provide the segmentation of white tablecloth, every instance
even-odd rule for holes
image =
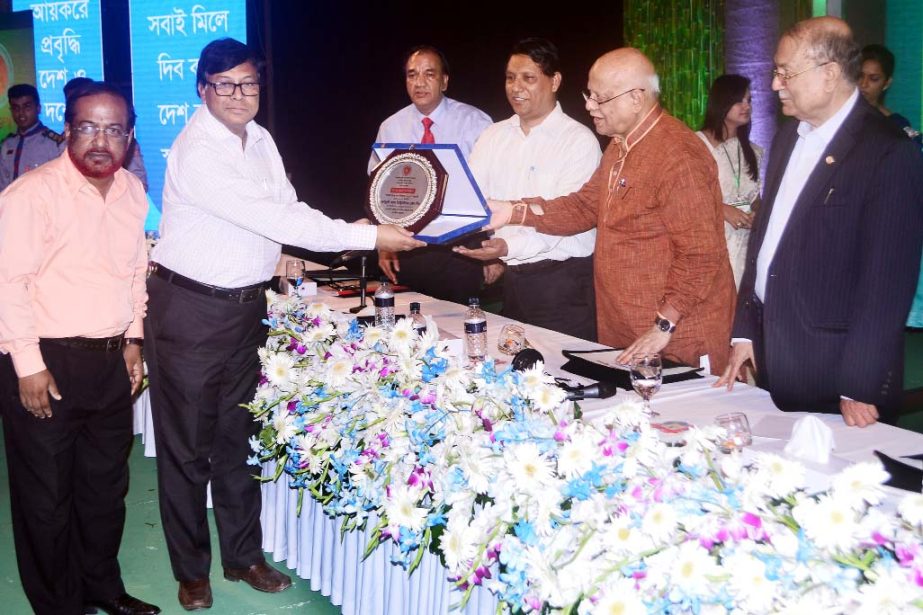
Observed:
[[[309,495],[304,496],[301,515],[296,515],[297,491],[289,489],[286,474],[276,483],[263,484],[263,547],[278,562],[283,561],[301,577],[310,580],[311,588],[327,596],[347,615],[447,614],[463,594],[453,591],[437,558],[427,552],[412,576],[390,562],[392,544],[379,547],[363,562],[362,557],[367,541],[367,532],[339,533],[340,520],[328,517]],[[781,452],[786,439],[760,436],[787,430],[802,415],[777,411],[765,391],[738,383],[733,392],[711,386],[717,378],[710,377],[664,385],[652,401],[662,420],[683,420],[700,425],[711,423],[717,415],[738,410],[748,415],[755,438],[751,449]],[[830,463],[823,466],[807,464],[815,487],[823,489],[825,478],[849,462],[871,460],[876,449],[895,457],[923,452],[923,435],[880,423],[864,429],[847,427],[839,415],[815,415],[832,428],[836,445]],[[579,382],[587,381],[562,371],[562,349],[593,349],[600,345],[524,324],[529,343],[544,355],[547,372]],[[423,313],[434,317],[441,330],[461,338],[465,307],[413,293],[397,294],[395,312],[408,314],[410,301],[420,301]],[[153,436],[145,393],[136,405],[135,425],[144,439],[146,451],[153,453]],[[497,601],[486,591],[478,587],[463,613],[494,614]],[[592,418],[624,399],[634,398],[635,393],[621,390],[615,398],[580,402],[586,416]],[[493,357],[508,361],[496,349],[496,337],[502,325],[512,321],[496,315],[488,315],[488,338]],[[340,310],[359,304],[357,298],[338,299],[323,291],[319,299]],[[263,476],[272,476],[275,464],[264,464]]]

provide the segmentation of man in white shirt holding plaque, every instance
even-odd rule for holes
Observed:
[[[556,96],[562,81],[557,47],[545,39],[529,38],[517,43],[509,56],[505,80],[506,95],[515,115],[489,127],[478,140],[470,157],[470,167],[485,197],[491,199],[514,199],[524,195],[552,198],[576,191],[587,181],[598,166],[601,155],[598,141],[592,131],[563,112]],[[484,266],[485,281],[491,283],[504,275],[503,314],[511,318],[585,339],[596,340],[592,257],[596,234],[595,229],[569,236],[545,235],[530,227],[517,226],[501,228],[478,249],[457,248],[457,252],[487,261]]]
[[[400,251],[424,245],[403,229],[388,225],[351,224],[331,219],[297,199],[270,133],[253,121],[259,107],[261,63],[255,51],[236,40],[225,38],[208,43],[200,55],[196,85],[202,103],[172,146],[167,163],[160,242],[153,251],[145,332],[155,433],[161,517],[174,575],[179,582],[179,603],[188,611],[212,606],[209,576],[211,553],[206,507],[206,487],[210,480],[225,579],[245,582],[259,591],[278,592],[292,585],[289,577],[269,566],[264,559],[260,522],[261,490],[247,459],[251,452],[248,441],[260,428],[242,405],[252,400],[260,374],[258,350],[266,341],[266,291],[284,244],[322,251],[381,248]]]
[[[407,92],[411,103],[382,122],[375,141],[381,143],[457,144],[466,160],[478,136],[493,122],[490,117],[475,107],[444,96],[449,80],[449,66],[444,54],[430,45],[420,45],[409,50],[404,59],[404,72]],[[481,284],[481,269],[478,264],[453,253],[445,247],[434,246],[398,258],[397,253],[379,250],[379,265],[383,273],[394,282],[407,284],[420,292],[442,299],[465,303],[469,297],[478,294]],[[373,153],[369,163],[369,172],[379,163]]]

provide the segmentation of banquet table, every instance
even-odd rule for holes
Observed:
[[[446,571],[435,556],[426,552],[419,567],[411,574],[390,562],[393,543],[381,545],[363,560],[370,531],[340,532],[340,519],[328,517],[311,497],[305,494],[300,515],[296,514],[298,492],[289,488],[288,476],[284,474],[276,481],[263,484],[263,547],[277,562],[283,561],[301,577],[310,580],[311,588],[325,595],[346,614],[446,614],[461,597],[446,578]],[[660,415],[657,420],[682,420],[700,426],[711,424],[719,414],[735,411],[747,414],[754,434],[754,441],[744,454],[766,451],[780,454],[795,422],[802,414],[781,412],[774,407],[766,391],[738,383],[733,391],[712,387],[717,378],[708,376],[664,385],[654,398],[653,407]],[[923,452],[923,435],[880,423],[863,429],[846,426],[840,415],[814,415],[831,428],[835,444],[828,464],[806,463],[811,488],[824,489],[830,476],[852,462],[873,460],[876,449],[895,457]],[[566,360],[560,351],[599,349],[600,345],[530,325],[523,325],[529,345],[543,353],[546,372],[580,383],[590,382],[560,369]],[[397,293],[395,313],[408,314],[410,302],[421,302],[422,312],[433,317],[443,334],[462,338],[465,307],[415,293]],[[580,401],[585,418],[594,419],[624,400],[637,398],[635,392],[620,390],[615,397],[604,400]],[[476,588],[462,613],[495,613],[498,602],[484,588]],[[513,321],[497,315],[488,315],[488,338],[492,356],[499,362],[510,360],[496,350],[496,336],[502,326]],[[357,298],[340,298],[322,287],[316,300],[343,311],[358,304]],[[276,465],[269,463],[263,465],[263,476],[273,476]],[[372,314],[371,306],[360,314]],[[366,527],[375,526],[372,518]]]

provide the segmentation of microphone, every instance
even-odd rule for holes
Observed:
[[[604,382],[598,382],[598,383],[574,387],[565,388],[567,401],[575,401],[585,399],[604,399],[613,396],[617,391],[617,387],[612,384]]]
[[[544,362],[543,355],[538,351],[532,348],[525,348],[516,354],[511,361],[511,366],[514,371],[520,371],[520,372],[533,367],[536,363],[540,361]]]
[[[348,262],[369,254],[373,251],[365,250],[347,250],[338,255],[330,262],[328,266],[330,269],[334,269]]]

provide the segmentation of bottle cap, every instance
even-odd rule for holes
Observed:
[[[470,297],[468,301],[470,307],[471,306],[479,306],[479,298],[477,297]]]
[[[420,303],[418,302],[412,302],[409,304],[409,308],[411,312],[417,311],[418,313],[420,310]]]

